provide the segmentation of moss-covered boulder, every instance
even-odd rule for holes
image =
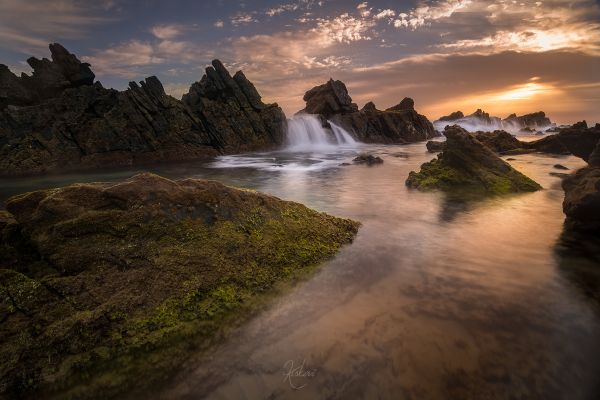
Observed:
[[[62,188],[33,192],[10,198],[0,218],[2,256],[0,260],[0,397],[71,398],[110,398],[164,376],[174,369],[192,349],[205,346],[252,311],[281,282],[297,278],[337,252],[343,244],[351,242],[357,231],[359,223],[314,211],[302,205],[251,191],[235,189],[216,182],[190,179],[173,181],[151,174],[142,174],[120,183],[77,184]]]
[[[540,185],[514,169],[500,158],[490,149],[458,125],[446,127],[444,134],[447,138],[445,150],[435,159],[422,165],[419,172],[411,171],[406,182],[407,186],[423,190],[437,189],[461,195],[491,195],[515,192],[529,192],[541,189]]]

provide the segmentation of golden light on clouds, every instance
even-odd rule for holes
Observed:
[[[438,117],[448,113],[448,110],[462,111],[466,114],[470,114],[477,109],[481,108],[492,115],[501,117],[503,118],[514,112],[519,111],[522,113],[543,110],[550,114],[554,111],[559,111],[555,109],[555,99],[564,94],[562,90],[551,83],[540,83],[538,77],[533,77],[528,81],[520,84],[509,86],[493,92],[488,92],[478,93],[461,97],[440,103],[434,105],[428,109],[429,114]]]

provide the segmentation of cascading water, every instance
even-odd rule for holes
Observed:
[[[331,132],[321,126],[323,125],[317,116],[308,114],[301,114],[288,119],[288,127],[287,136],[288,150],[295,151],[314,151],[331,150],[334,148],[342,146],[347,147],[354,147],[357,143],[351,135],[342,128],[330,122]]]

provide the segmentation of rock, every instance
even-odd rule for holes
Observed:
[[[207,128],[214,137],[218,138],[220,144],[225,153],[237,153],[247,151],[271,149],[282,145],[285,139],[286,121],[285,115],[277,104],[264,104],[254,85],[249,81],[241,71],[231,77],[226,69],[219,60],[214,60],[211,67],[206,68],[206,73],[200,81],[192,84],[188,93],[183,95],[182,101]]]
[[[444,150],[447,144],[443,141],[429,141],[426,143],[426,147],[429,152],[432,153],[440,152]]]
[[[584,120],[579,122],[578,122],[572,125],[571,128],[574,129],[587,129],[588,127],[588,125],[586,121]]]
[[[250,316],[262,297],[278,282],[293,280],[334,255],[343,244],[351,242],[357,231],[359,223],[311,210],[299,204],[252,191],[235,189],[212,181],[185,179],[174,181],[151,174],[141,174],[123,182],[79,184],[18,195],[6,203],[7,212],[0,213],[0,247],[14,250],[17,260],[11,264],[3,264],[0,270],[0,308],[1,312],[0,349],[3,359],[0,398],[90,398],[121,398],[122,390],[152,385],[164,376],[166,370],[182,363],[194,347],[222,335],[227,326]]]
[[[587,161],[600,138],[600,129],[595,127],[591,128],[571,128],[562,129],[559,133],[547,136],[539,140],[528,142],[523,142],[523,147],[540,152],[554,154],[572,154]]]
[[[443,116],[438,119],[438,121],[452,122],[465,117],[462,111],[457,111],[445,116]]]
[[[106,90],[99,82],[93,83],[94,76],[89,67],[59,45],[52,44],[52,61],[29,59],[34,71],[32,76],[24,75],[19,79],[4,66],[0,66],[0,175],[40,174],[51,171],[126,165],[208,158],[219,154],[275,148],[283,143],[286,123],[285,116],[279,106],[263,104],[254,86],[239,72],[232,78],[220,62],[216,60],[199,83],[193,84],[183,102],[167,95],[157,77],[150,77],[139,83],[132,82],[126,91]]]
[[[351,98],[344,83],[338,80],[330,79],[327,83],[313,88],[305,93],[303,99],[306,103],[306,107],[303,111],[310,114],[318,114],[323,115],[326,119],[335,114],[344,113],[351,113],[359,111],[357,105],[353,103]]]
[[[569,170],[569,168],[564,166],[560,164],[555,164],[553,167],[557,169],[564,170]]]
[[[370,143],[406,143],[426,140],[433,137],[438,136],[432,125],[425,116],[418,114],[414,109],[414,100],[405,97],[399,104],[384,111],[377,110],[372,102],[368,103],[359,111],[349,95],[345,85],[340,81],[331,80],[324,84],[316,87],[305,93],[306,108],[300,112],[318,114],[324,119],[334,123],[347,131],[360,141]]]
[[[361,154],[352,160],[356,164],[366,164],[370,166],[372,165],[379,164],[383,163],[383,159],[377,156],[375,156],[368,154]]]
[[[397,105],[389,108],[385,111],[414,111],[414,101],[412,98],[406,97]]]
[[[526,114],[522,116],[517,116],[516,114],[512,114],[508,117],[502,121],[504,126],[513,126],[518,127],[527,132],[532,132],[540,128],[544,128],[552,125],[550,120],[543,111],[539,111],[534,113]]]
[[[458,125],[446,127],[444,134],[447,138],[445,150],[435,159],[422,165],[420,172],[411,172],[406,182],[407,186],[423,190],[438,189],[455,194],[470,196],[493,195],[514,192],[529,192],[541,189],[540,185],[514,169],[495,154],[472,135]]]
[[[496,130],[492,132],[476,132],[475,137],[481,142],[493,151],[501,154],[513,150],[518,149],[523,147],[523,144],[516,137],[505,131],[501,130]]]

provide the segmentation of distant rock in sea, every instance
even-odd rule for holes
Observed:
[[[132,81],[126,91],[107,89],[97,82],[89,64],[83,63],[59,44],[50,44],[52,60],[31,58],[27,61],[33,69],[32,75],[15,76],[5,65],[0,65],[0,175],[37,174],[55,170],[129,165],[139,163],[205,158],[220,154],[275,148],[284,143],[286,122],[284,112],[275,104],[264,104],[254,87],[240,71],[232,78],[220,62],[215,60],[202,79],[191,87],[183,102],[166,94],[160,81],[155,77],[147,78],[139,84]]]
[[[327,83],[317,86],[306,92],[304,99],[307,105],[301,112],[321,115],[325,123],[329,120],[354,135],[357,140],[369,143],[406,143],[426,140],[433,137],[438,136],[431,123],[425,116],[419,114],[415,111],[413,99],[406,97],[398,104],[384,111],[378,110],[373,102],[369,102],[360,110],[352,100],[344,83],[330,79]]]
[[[446,127],[444,134],[447,138],[445,149],[433,160],[422,165],[419,172],[410,172],[406,185],[410,187],[422,190],[439,189],[457,195],[466,197],[501,194],[515,192],[527,192],[539,190],[541,186],[529,178],[517,171],[471,134],[459,126],[455,125]]]
[[[506,130],[512,133],[533,133],[539,130],[551,129],[554,125],[542,110],[534,113],[518,116],[514,113],[503,119],[497,117],[491,116],[483,110],[479,109],[473,113],[466,116],[460,111],[453,112],[449,115],[441,117],[437,120],[433,122],[435,129],[442,130],[447,125],[456,124],[471,132],[480,131]]]

